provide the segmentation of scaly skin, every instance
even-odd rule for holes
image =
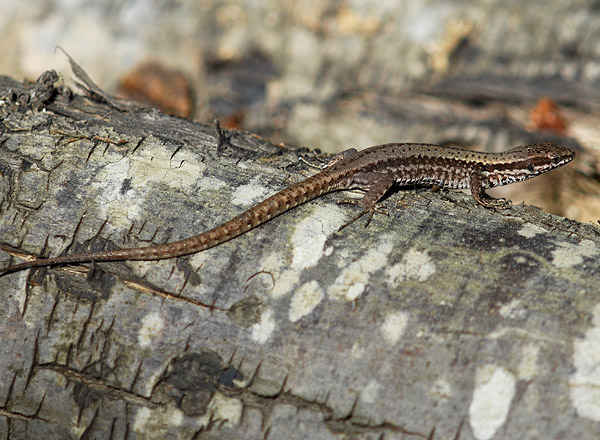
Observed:
[[[167,244],[140,248],[131,248],[35,260],[0,269],[0,276],[17,271],[38,267],[95,261],[152,260],[167,259],[200,252],[242,235],[277,216],[324,194],[338,190],[355,188],[365,190],[366,194],[358,202],[364,209],[355,219],[366,213],[371,215],[379,209],[376,204],[393,185],[436,185],[443,188],[456,189],[470,188],[472,195],[479,204],[489,208],[500,207],[505,202],[487,198],[484,189],[526,180],[561,166],[573,160],[575,153],[568,148],[547,142],[538,144],[516,147],[502,153],[486,153],[428,144],[406,143],[394,143],[374,146],[361,151],[349,150],[337,156],[328,167],[315,175],[282,190],[228,221],[210,230],[195,236]]]

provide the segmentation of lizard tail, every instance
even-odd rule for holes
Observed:
[[[140,248],[129,248],[40,259],[14,265],[4,268],[0,268],[0,276],[30,268],[86,262],[107,261],[142,260],[156,260],[167,259],[197,253],[228,241],[253,229],[281,214],[293,208],[338,188],[333,184],[328,172],[323,172],[290,186],[252,207],[243,213],[224,223],[198,235],[174,242],[159,245]]]

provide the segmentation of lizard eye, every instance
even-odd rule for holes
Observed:
[[[534,168],[535,169],[533,164],[529,164],[528,163],[527,168],[530,172],[534,172]]]

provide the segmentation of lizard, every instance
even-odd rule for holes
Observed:
[[[340,200],[340,203],[359,204],[362,208],[359,214],[340,229],[364,215],[369,214],[368,224],[375,212],[384,212],[378,203],[394,186],[422,185],[453,189],[469,189],[476,202],[487,208],[500,208],[507,202],[503,199],[492,199],[485,193],[486,189],[526,180],[566,164],[575,158],[575,152],[567,147],[548,142],[514,147],[504,152],[480,152],[445,146],[421,143],[391,143],[373,146],[360,151],[350,149],[340,153],[319,172],[278,192],[233,218],[205,232],[182,240],[154,246],[121,249],[39,259],[0,268],[0,276],[10,273],[31,268],[87,262],[137,260],[162,260],[197,253],[221,244],[245,233],[294,208],[328,193],[340,190],[358,189],[366,192],[361,199]]]

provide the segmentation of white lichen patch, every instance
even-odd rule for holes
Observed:
[[[538,332],[534,332],[530,330],[518,327],[502,327],[486,335],[490,339],[510,339],[512,340],[516,337],[544,342],[548,342],[554,344],[559,344],[563,342],[558,338],[554,338],[550,337],[547,333]]]
[[[481,368],[477,371],[475,388],[469,410],[469,422],[475,437],[479,440],[488,440],[492,438],[500,427],[505,423],[516,388],[514,376],[504,368],[493,365],[488,365]]]
[[[144,407],[140,407],[135,414],[132,427],[135,432],[143,432],[148,424],[152,419],[152,412],[153,412],[150,408]]]
[[[275,322],[273,316],[273,310],[269,308],[264,310],[260,322],[255,324],[250,327],[251,333],[251,337],[254,341],[258,343],[263,344],[268,341],[272,334],[275,328]]]
[[[450,383],[447,379],[443,378],[438,378],[428,390],[428,397],[435,399],[436,401],[442,399],[449,399],[452,395],[452,388]]]
[[[287,294],[295,287],[299,280],[301,272],[294,269],[290,269],[280,272],[279,274],[273,273],[273,275],[275,278],[275,284],[273,288],[270,293],[273,298],[278,298],[282,297]]]
[[[261,261],[260,266],[261,270],[271,276],[271,286],[265,287],[265,291],[274,298],[279,298],[289,293],[295,286],[298,283],[301,272],[297,270],[288,268],[284,269],[284,265],[287,259],[281,252],[275,252],[270,254]]]
[[[504,318],[511,319],[521,319],[525,317],[527,313],[526,309],[523,308],[521,299],[517,299],[501,306],[499,310],[499,314]]]
[[[138,218],[140,203],[144,200],[147,193],[152,190],[153,182],[179,189],[195,186],[206,165],[198,161],[192,153],[181,149],[173,159],[171,151],[160,144],[146,141],[134,154],[125,156],[108,153],[102,154],[106,164],[103,168],[94,178],[90,185],[95,192],[96,206],[102,216],[111,218],[111,226],[125,228],[130,226],[132,219]],[[124,190],[124,182],[130,180],[127,190]]]
[[[356,359],[360,359],[364,357],[366,353],[365,349],[360,343],[356,342],[352,345],[350,352],[350,355],[354,358]]]
[[[534,379],[537,373],[537,364],[539,355],[540,347],[538,344],[530,343],[525,345],[521,351],[521,361],[518,368],[518,379],[529,381]]]
[[[385,317],[380,329],[383,335],[386,342],[392,345],[399,341],[405,330],[408,322],[408,313],[399,311],[390,313]]]
[[[241,419],[243,408],[242,402],[238,399],[225,396],[219,392],[215,392],[207,408],[207,412],[212,413],[212,420],[216,420],[223,421],[224,424],[234,427],[238,425]]]
[[[220,179],[213,177],[199,177],[197,184],[198,190],[203,191],[217,191],[227,186],[226,182]]]
[[[277,273],[281,271],[284,266],[284,256],[279,252],[273,252],[262,259],[260,265],[261,269],[267,272],[272,273]]]
[[[175,156],[173,156],[173,150],[165,147],[159,142],[145,142],[144,145],[137,149],[135,154],[131,156],[127,156],[131,162],[130,167],[130,176],[132,180],[132,187],[141,188],[148,188],[150,183],[160,183],[164,185],[168,185],[173,188],[181,189],[196,186],[198,181],[198,176],[202,176],[207,166],[205,163],[199,161],[197,156],[191,151],[184,148],[179,150]]]
[[[331,255],[332,247],[325,248],[325,243],[328,237],[338,229],[342,222],[339,210],[336,206],[315,207],[313,214],[299,222],[295,227],[290,240],[291,244],[292,260],[290,265],[288,255],[278,252],[270,254],[259,263],[260,270],[271,275],[274,282],[271,288],[265,289],[274,298],[280,298],[292,291],[296,286],[303,271],[318,264],[319,260],[324,256]]]
[[[296,225],[291,240],[293,257],[291,267],[296,270],[303,270],[307,268],[314,267],[325,254],[325,243],[328,237],[333,233],[338,230],[343,223],[339,208],[334,205],[329,205],[315,208],[312,215],[302,220]]]
[[[559,268],[564,268],[573,267],[582,263],[586,257],[595,257],[599,253],[598,248],[594,242],[590,240],[583,240],[578,244],[573,244],[564,242],[558,243],[558,248],[552,251],[553,259],[552,263]]]
[[[436,265],[431,259],[427,251],[420,251],[414,248],[412,248],[406,252],[400,263],[391,266],[386,270],[389,285],[396,285],[407,280],[413,280],[421,282],[424,282],[436,272]]]
[[[365,403],[372,404],[378,400],[379,392],[381,388],[381,384],[374,380],[371,380],[365,387],[362,391],[360,395],[360,399]]]
[[[233,193],[231,199],[232,204],[240,206],[249,207],[267,198],[273,191],[260,184],[255,181],[248,184],[242,185],[236,188]]]
[[[127,197],[127,191],[122,192],[122,184],[130,176],[131,160],[127,157],[122,159],[105,165],[92,182],[91,187],[101,191],[96,196],[98,201],[101,205],[112,202],[121,200]],[[130,191],[136,191],[133,187]]]
[[[131,219],[137,218],[139,214],[139,203],[143,198],[142,194],[147,187],[145,184],[141,189],[132,185],[129,191],[122,192],[123,183],[129,178],[131,166],[131,162],[128,157],[121,160],[107,164],[91,183],[90,187],[95,190],[95,199],[97,208],[100,212],[100,216],[111,218],[110,226],[123,228],[131,226]],[[122,208],[125,205],[127,209]]]
[[[328,292],[331,297],[350,302],[354,300],[364,293],[368,279],[368,275],[362,272],[359,272],[360,269],[358,265],[355,265],[356,271],[354,274],[352,271],[354,267],[350,267],[348,272],[345,272],[343,277],[338,277],[335,282],[335,284],[329,287]],[[359,277],[363,279],[363,281],[359,281]],[[358,275],[358,277],[352,276],[354,275]]]
[[[542,234],[547,232],[546,230],[538,226],[534,225],[530,223],[525,223],[522,227],[517,233],[522,236],[528,238],[532,238],[538,234]]]
[[[216,420],[225,425],[232,426],[236,426],[240,423],[243,407],[241,401],[237,399],[227,397],[216,391],[208,404],[206,413],[200,417],[188,417],[180,410],[172,406],[161,406],[154,408],[141,407],[135,414],[133,421],[133,431],[140,434],[145,435],[152,432],[153,438],[164,438],[173,427],[194,425],[199,428],[208,426]]]
[[[322,300],[324,296],[324,292],[317,281],[313,280],[300,286],[295,292],[291,300],[289,312],[289,320],[294,323],[312,312],[315,308]]]
[[[167,406],[163,406],[152,409],[145,407],[140,407],[134,416],[132,427],[133,431],[144,435],[148,433],[153,433],[158,439],[162,434],[166,435],[168,430],[172,429],[173,426],[180,426],[184,423],[185,416],[182,411],[174,407]]]
[[[341,272],[334,282],[328,289],[328,295],[332,298],[348,301],[352,301],[362,294],[369,282],[371,275],[376,271],[386,266],[389,254],[393,248],[393,239],[384,236],[383,239],[376,244],[375,247],[367,251],[365,255],[358,260],[352,263]]]
[[[161,333],[165,325],[164,321],[158,312],[153,312],[146,315],[142,320],[142,325],[138,333],[138,340],[139,344],[143,347],[150,346],[153,340],[158,337]]]
[[[573,357],[573,364],[576,370],[569,380],[571,401],[580,416],[590,419],[596,422],[600,422],[600,304],[597,304],[593,311],[592,327],[588,329],[583,337],[578,339],[574,342]]]

